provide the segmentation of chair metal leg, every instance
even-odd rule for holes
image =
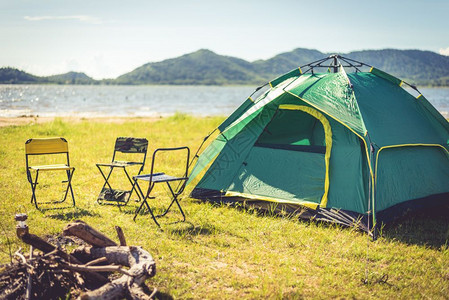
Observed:
[[[70,189],[71,194],[72,198],[73,205],[75,208],[75,200],[73,191],[71,183],[75,169],[73,168],[71,172],[70,171],[67,171],[68,179],[68,186],[65,195],[64,200],[65,202],[65,198],[66,200],[68,190]]]
[[[105,180],[105,182],[102,188],[104,188],[107,184],[109,188],[112,189],[112,188],[108,181],[113,171],[114,167],[110,167],[109,173],[108,173],[107,177],[105,176],[103,172],[99,166],[96,166],[99,168],[100,172]]]
[[[183,217],[183,223],[185,220],[185,215],[177,198],[180,194],[181,193],[175,193],[169,182],[166,182],[169,189],[172,195],[172,200],[170,204],[166,210],[162,214],[155,216],[157,217],[161,217],[166,215],[169,211],[174,203],[176,203]]]
[[[136,185],[134,186],[137,186],[138,193],[140,193],[143,199],[142,203],[140,205],[136,211],[134,216],[133,219],[134,222],[138,214],[143,207],[146,201],[145,196],[144,196],[142,191],[139,185],[136,180],[134,184]]]
[[[70,186],[70,178],[71,180],[70,173],[71,173],[70,170],[66,170],[67,180],[67,187],[65,191],[64,196],[61,200],[60,202],[64,202],[66,200],[67,196]]]
[[[144,204],[145,204],[145,199],[140,205],[136,211],[135,212],[133,219],[133,221],[135,221]]]
[[[132,194],[135,189],[135,184],[134,186],[133,181],[129,175],[126,169],[126,167],[123,168],[123,169],[129,181],[132,185],[132,188],[129,195],[127,200],[126,203],[131,199]],[[140,198],[139,192],[138,194],[136,190],[136,194],[139,199],[139,201],[142,201],[141,196]],[[140,175],[141,171],[138,171],[140,172],[136,175]]]
[[[39,173],[37,169],[36,174],[34,181],[33,180],[31,173],[30,171],[29,176],[32,191],[31,202],[32,203],[34,202],[36,209],[39,209],[37,202],[36,195],[36,189],[38,178]]]
[[[119,191],[118,190],[114,190],[109,182],[110,177],[115,167],[116,168],[122,168],[128,180],[132,186],[131,191],[130,189],[128,196],[123,200],[125,201],[118,202],[118,201],[114,204],[119,207],[127,205],[127,204],[131,198],[132,195],[135,190],[135,185],[134,187],[133,181],[130,176],[126,169],[126,166],[110,166],[110,169],[106,177],[103,171],[99,165],[97,165],[97,167],[105,181],[105,182],[102,187],[99,195],[97,199],[98,203],[102,204],[103,200],[104,199],[100,199],[100,197],[103,191],[106,187],[107,186],[111,192],[115,191]],[[141,201],[142,199],[139,193],[136,192],[137,196],[139,200],[137,201]],[[139,173],[139,175],[141,171],[140,169]],[[129,191],[125,191],[123,192],[127,192]]]
[[[147,207],[147,208],[149,211],[153,220],[158,227],[161,227],[156,218],[156,217],[153,212],[146,200],[148,199],[147,197],[144,201]]]
[[[164,216],[168,213],[175,203],[179,209],[182,215],[182,223],[186,220],[185,214],[179,202],[178,198],[184,189],[187,178],[175,178],[175,181],[168,176],[163,173],[158,173],[154,175],[151,172],[151,176],[167,176],[163,180],[158,180],[154,181],[146,175],[142,177],[137,176],[133,177],[134,181],[133,187],[136,191],[142,197],[142,202],[136,211],[133,219],[134,221],[141,210],[146,207],[150,213],[153,220],[159,228],[160,225],[156,218]],[[153,199],[156,197],[151,197],[150,195],[156,183],[160,183],[165,181],[171,194],[171,201],[170,203],[163,213],[155,216],[148,202],[149,199]],[[138,182],[139,178],[144,181],[149,181],[148,186],[146,193],[144,194],[141,187]],[[172,186],[172,185],[176,181],[179,183],[175,191]]]
[[[161,217],[166,215],[167,214],[174,203],[175,202],[174,198],[175,200],[175,195],[172,188],[171,189],[171,184],[170,186],[169,182],[166,182],[167,185],[172,195],[172,199],[171,199],[172,201],[171,202],[165,211],[161,214],[156,217]]]
[[[51,202],[48,203],[61,203],[65,201],[67,197],[69,189],[71,194],[73,205],[74,206],[76,205],[75,202],[74,194],[73,189],[71,183],[75,169],[72,170],[66,170],[67,177],[67,187],[64,193],[64,194],[63,198],[59,201],[55,201]],[[37,202],[36,191],[38,183],[39,171],[40,170],[36,170],[36,175],[34,180],[30,171],[29,176],[29,180],[31,187],[32,190],[31,203],[34,203],[36,209],[40,209]]]
[[[176,205],[177,204],[180,211],[183,217],[183,221],[182,219],[183,223],[186,219],[185,215],[181,207],[180,203],[179,203],[177,198],[179,195],[179,194],[173,199],[176,201]]]
[[[97,198],[97,202],[101,204],[99,200],[101,193],[105,187],[107,184],[109,188],[111,191],[112,189],[112,188],[108,181],[112,173],[113,169],[111,166],[109,172],[107,176],[105,176],[103,171],[99,165],[96,165],[105,181],[105,182],[102,187],[100,191],[100,193],[98,197]]]
[[[166,215],[169,211],[173,205],[175,203],[176,203],[183,217],[182,223],[183,222],[184,222],[186,218],[185,219],[185,215],[177,198],[180,195],[175,195],[172,199],[172,200],[169,206],[164,212],[164,213],[158,215],[155,217],[162,217]]]
[[[148,187],[148,190],[145,196],[144,195],[138,183],[137,184],[137,180],[135,180],[133,187],[134,189],[134,185],[137,186],[136,192],[140,193],[142,197],[143,200],[138,209],[137,209],[133,218],[133,220],[134,222],[136,218],[139,213],[145,204],[150,213],[152,218],[155,223],[159,228],[161,227],[156,218],[151,208],[147,202],[148,199],[155,198],[149,196],[152,189],[153,189],[154,185],[154,184]]]

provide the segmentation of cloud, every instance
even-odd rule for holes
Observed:
[[[36,21],[57,20],[75,20],[81,22],[92,24],[100,24],[103,22],[99,18],[86,15],[73,15],[71,16],[25,16],[24,19],[30,21]]]
[[[445,48],[441,48],[439,51],[439,54],[447,56],[449,56],[449,47]]]

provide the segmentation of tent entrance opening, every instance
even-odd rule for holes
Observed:
[[[321,113],[311,108],[303,106],[291,106],[286,109],[279,108],[271,120],[265,127],[242,166],[239,174],[231,186],[230,191],[255,195],[260,199],[266,198],[268,200],[272,198],[278,201],[302,203],[303,202],[321,204],[327,193],[327,175],[328,153],[327,148],[332,145],[325,145],[328,140],[325,127],[330,125]]]

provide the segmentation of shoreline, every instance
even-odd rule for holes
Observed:
[[[18,117],[0,117],[0,127],[29,125],[40,124],[51,122],[58,118],[71,123],[78,123],[84,121],[107,123],[122,124],[129,121],[133,121],[154,122],[158,120],[162,120],[165,116],[153,117],[138,117],[134,116],[124,117],[113,117],[115,116],[107,117],[108,116],[100,117],[78,117],[74,116],[66,117],[49,117],[27,116],[22,116]],[[449,120],[449,115],[442,114],[445,119]]]
[[[108,123],[114,123],[121,124],[128,121],[135,120],[141,121],[152,122],[159,120],[163,118],[162,116],[158,117],[48,117],[26,116],[21,117],[0,117],[0,127],[13,126],[27,125],[40,124],[47,123],[53,121],[57,118],[72,123],[78,123],[84,121],[88,121]]]

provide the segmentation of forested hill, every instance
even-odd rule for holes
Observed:
[[[263,83],[299,66],[328,56],[332,53],[323,53],[316,50],[299,48],[289,52],[283,53],[266,60],[259,60],[251,62],[234,57],[219,55],[209,50],[204,49],[175,58],[169,59],[159,62],[148,63],[114,79],[95,80],[82,73],[71,72],[64,74],[45,77],[39,77],[11,68],[0,68],[0,83],[29,83],[84,84],[162,84],[215,85],[246,84],[255,85]],[[372,50],[356,51],[348,53],[341,53],[343,56],[367,63],[413,84],[440,86],[449,86],[449,57],[440,55],[434,52],[417,50],[406,50],[384,49],[382,50]]]
[[[187,84],[204,84],[211,85],[234,84],[255,84],[267,81],[267,74],[260,74],[255,67],[254,64],[239,58],[219,55],[209,50],[200,50],[195,52],[172,59],[165,60],[160,62],[146,64],[136,69],[117,78],[116,82],[120,84]]]
[[[3,68],[0,68],[0,83],[5,84],[91,84],[100,83],[97,81],[83,73],[74,72],[70,72],[63,74],[44,77],[35,76],[20,70],[14,68],[7,67]]]

